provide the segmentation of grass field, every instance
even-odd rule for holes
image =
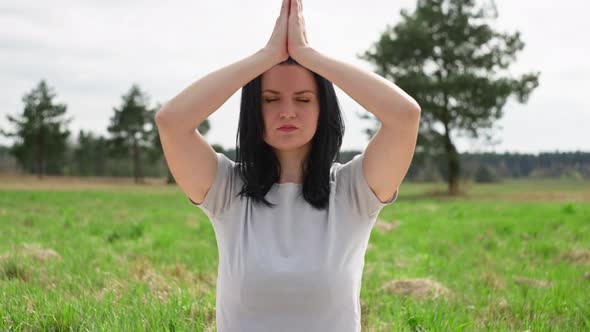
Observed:
[[[367,254],[361,294],[363,331],[590,331],[590,182],[540,181],[523,180],[491,185],[467,185],[466,195],[454,198],[443,196],[444,184],[402,184],[398,201],[383,210],[372,233]],[[19,331],[122,330],[214,331],[215,322],[215,294],[217,251],[213,229],[207,218],[197,207],[191,206],[177,187],[153,184],[138,186],[122,181],[102,182],[83,179],[5,179],[0,180],[0,330]]]

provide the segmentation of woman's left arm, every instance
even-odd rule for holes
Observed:
[[[363,169],[364,176],[372,190],[382,202],[388,201],[398,189],[409,168],[416,146],[421,109],[418,103],[410,96],[395,84],[372,72],[368,72],[320,53],[310,47],[299,50],[295,59],[299,63],[310,70],[317,73],[338,86],[365,109],[373,114],[381,123],[381,127],[366,147]]]
[[[378,118],[382,124],[386,125],[401,121],[415,121],[420,112],[420,107],[415,100],[398,86],[375,73],[369,72],[321,53],[310,47],[297,51],[297,58],[293,57],[298,63],[334,83],[358,103]]]
[[[381,126],[364,151],[363,173],[370,188],[382,202],[389,201],[398,189],[409,168],[415,149],[418,134],[421,109],[418,103],[404,91],[393,83],[374,73],[366,71],[323,54],[309,46],[305,25],[302,0],[290,0],[288,27],[288,41],[287,45],[290,56],[303,66],[327,79],[336,85],[367,110],[376,116],[381,123]]]
[[[404,127],[418,121],[420,112],[420,107],[414,99],[393,83],[374,73],[365,71],[354,66],[330,57],[315,50],[309,44],[306,31],[302,0],[290,0],[289,6],[287,47],[289,55],[301,65],[318,74],[335,84],[362,106],[377,117],[383,125],[387,125],[395,129],[402,122]]]
[[[398,86],[380,76],[324,55],[311,48],[307,48],[298,53],[299,57],[295,60],[305,67],[317,73],[338,86],[365,109],[373,114],[381,122],[381,126],[366,148],[363,166],[363,172],[369,186],[382,202],[389,201],[398,189],[408,170],[415,150],[417,139],[421,109],[418,103]]]

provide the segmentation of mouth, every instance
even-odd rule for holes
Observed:
[[[289,132],[297,130],[299,128],[292,126],[285,126],[277,128],[277,130],[287,132]]]

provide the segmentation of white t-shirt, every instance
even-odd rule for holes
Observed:
[[[266,196],[267,200],[277,204],[273,209],[261,203],[257,204],[249,197],[236,196],[243,184],[236,163],[221,153],[216,153],[218,160],[217,174],[213,184],[200,205],[190,201],[204,211],[212,223],[217,241],[219,259],[216,292],[216,325],[219,332],[309,331],[333,332],[361,331],[360,293],[365,254],[371,231],[380,210],[397,200],[399,189],[389,201],[382,203],[370,188],[362,173],[363,152],[345,164],[333,163],[330,172],[330,191],[328,210],[317,210],[302,198],[302,184],[290,183],[275,183]]]

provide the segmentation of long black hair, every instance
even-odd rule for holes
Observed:
[[[263,140],[264,124],[261,101],[262,95],[262,74],[243,86],[242,91],[238,130],[236,137],[236,161],[242,178],[245,182],[239,194],[251,197],[257,203],[261,202],[270,207],[276,204],[266,201],[265,196],[274,184],[279,181],[281,170],[281,165],[273,149]],[[339,153],[345,128],[338,100],[332,83],[317,73],[312,72],[319,96],[319,112],[317,128],[312,140],[312,145],[304,166],[303,198],[317,209],[327,208],[330,191],[330,169],[334,162],[340,158]],[[290,57],[278,65],[301,65]]]

